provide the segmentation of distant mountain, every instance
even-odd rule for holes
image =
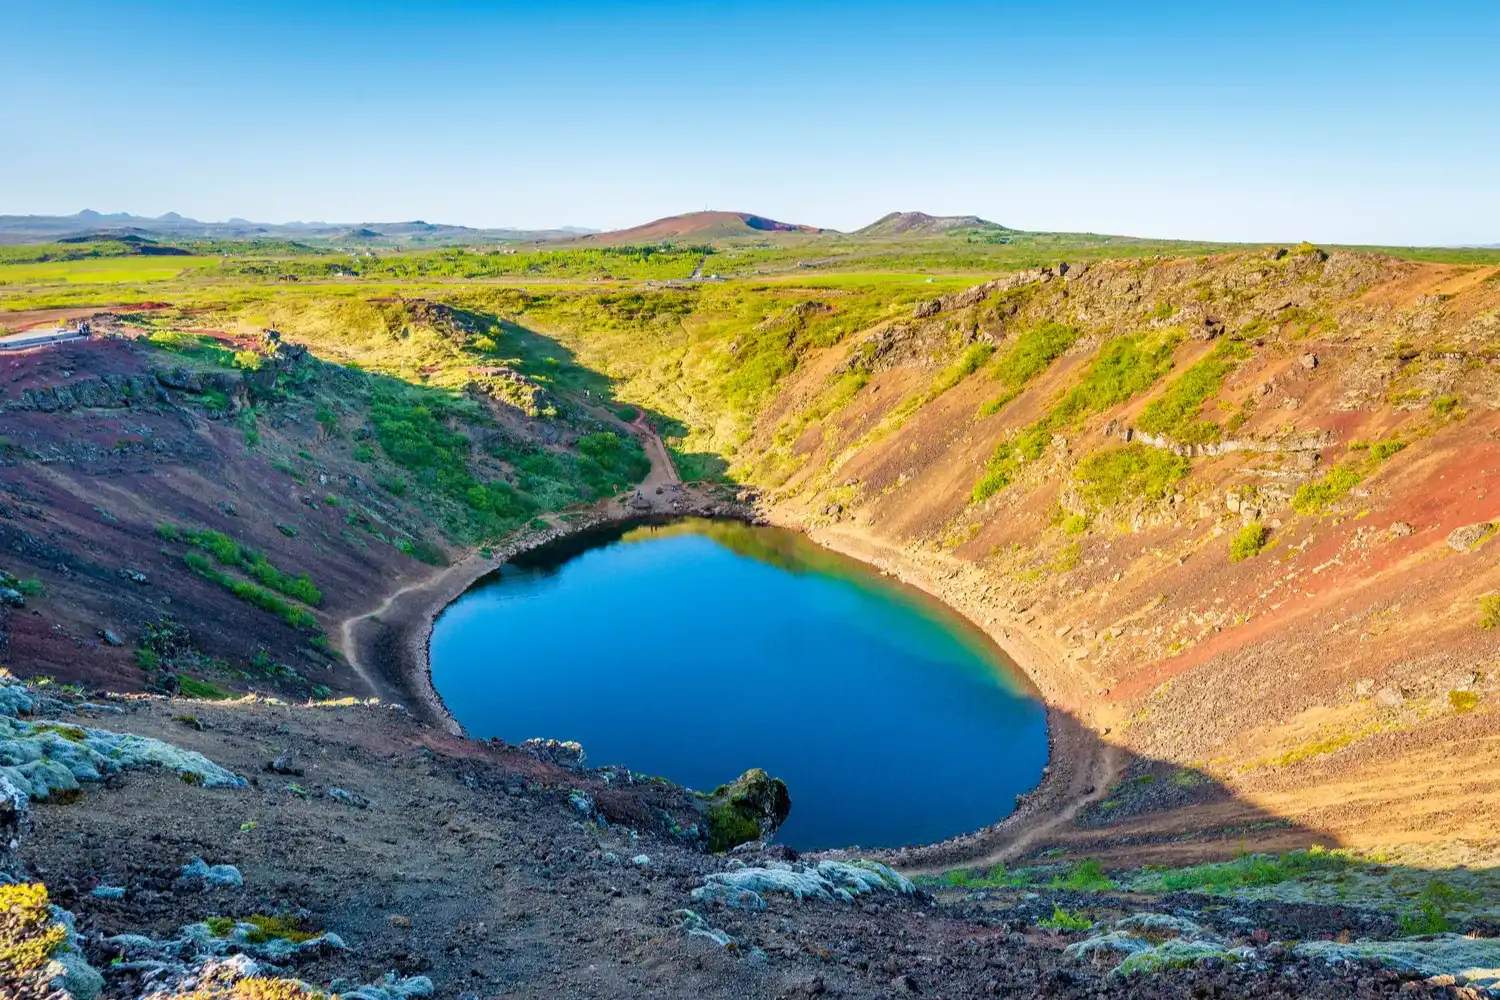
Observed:
[[[936,217],[920,212],[893,212],[856,231],[853,235],[869,237],[924,236],[937,236],[961,229],[976,229],[1003,230],[1007,228],[975,216],[948,216]]]
[[[775,233],[797,233],[818,234],[826,231],[816,227],[781,222],[749,213],[718,211],[700,211],[660,219],[636,227],[596,234],[587,238],[587,242],[614,245],[642,244],[668,242],[704,243],[722,239],[761,237]]]
[[[394,246],[465,245],[489,242],[516,241],[535,242],[576,238],[594,231],[572,227],[547,230],[481,229],[416,220],[390,223],[335,223],[319,222],[257,223],[237,217],[224,222],[205,222],[169,212],[155,218],[87,209],[70,216],[0,215],[0,243],[12,244],[144,235],[159,240],[208,239],[282,239],[334,245],[352,243]]]

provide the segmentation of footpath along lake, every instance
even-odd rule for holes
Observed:
[[[783,529],[692,519],[574,539],[519,557],[475,585],[444,610],[433,628],[430,661],[434,686],[469,734],[514,742],[537,736],[580,742],[591,765],[620,764],[706,792],[755,766],[787,781],[793,808],[777,839],[802,851],[839,846],[890,847],[936,841],[995,822],[1012,810],[1015,796],[1036,786],[1047,758],[1045,710],[998,648],[972,625],[931,599]]]

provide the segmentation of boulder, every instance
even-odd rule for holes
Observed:
[[[717,852],[728,851],[740,844],[770,836],[783,824],[790,811],[790,800],[786,784],[780,779],[770,777],[762,768],[751,768],[730,784],[719,786],[708,799],[704,810],[710,850]]]
[[[1494,532],[1496,526],[1491,522],[1481,522],[1463,526],[1453,530],[1447,538],[1447,543],[1452,550],[1459,552],[1469,552]]]

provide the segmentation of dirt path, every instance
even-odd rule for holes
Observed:
[[[379,606],[371,611],[358,614],[345,619],[340,626],[340,647],[348,664],[370,691],[372,696],[380,696],[383,692],[361,661],[359,645],[354,641],[354,632],[359,623],[371,619],[377,619],[386,613],[403,597],[415,591],[432,587],[439,580],[453,571],[454,567],[448,567],[437,571],[425,579],[405,586],[389,594]]]
[[[656,488],[681,483],[680,477],[665,445],[658,433],[647,422],[644,413],[638,413],[637,418],[628,425],[640,440],[651,465],[651,470],[638,488],[644,494],[653,493]]]

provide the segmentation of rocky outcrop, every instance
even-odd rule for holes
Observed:
[[[1081,268],[1063,263],[1056,268],[1042,267],[1016,272],[946,296],[920,302],[913,308],[913,319],[929,318],[941,312],[965,308],[978,304],[994,293],[1008,291],[1033,283],[1043,283],[1060,276],[1078,276],[1084,272]]]
[[[787,787],[781,779],[771,777],[762,769],[754,768],[747,771],[731,784],[721,786],[710,796],[706,806],[705,815],[710,850],[717,852],[729,850],[740,844],[770,836],[780,827],[789,814],[791,806]]]
[[[0,781],[28,798],[45,799],[56,794],[76,791],[82,782],[100,782],[108,774],[135,767],[155,766],[178,773],[186,782],[207,787],[244,788],[248,782],[200,754],[154,739],[133,734],[85,728],[56,721],[24,721],[15,715],[33,710],[34,701],[23,685],[5,684],[0,685]]]

